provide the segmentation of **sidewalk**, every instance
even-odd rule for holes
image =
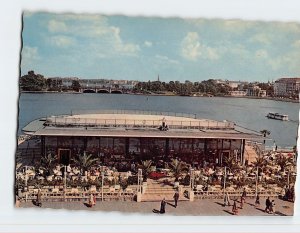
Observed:
[[[94,207],[90,208],[86,207],[83,202],[43,202],[42,208],[62,209],[73,210],[106,211],[104,212],[113,211],[118,211],[126,213],[142,213],[153,214],[154,208],[157,212],[160,207],[160,202],[143,202],[139,203],[135,202],[111,201],[104,202],[98,201]],[[208,200],[204,199],[205,200],[195,200],[194,202],[184,201],[179,202],[177,208],[174,208],[173,202],[169,202],[166,206],[166,215],[176,215],[182,216],[186,215],[199,216],[228,216],[232,215],[232,206],[223,207],[223,200],[219,199],[212,199]],[[256,209],[253,204],[255,200],[253,199],[246,199],[243,209],[240,209],[240,203],[236,203],[239,209],[239,216],[275,216],[272,214],[264,213],[265,204],[265,200],[261,200],[261,205]],[[275,199],[276,207],[276,216],[289,216],[293,215],[293,207],[294,203]],[[26,208],[30,207],[37,208],[41,208],[35,206],[30,202],[25,203],[21,203],[21,208]]]

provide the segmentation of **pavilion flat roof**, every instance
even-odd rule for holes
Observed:
[[[263,140],[262,135],[249,131],[247,132],[240,129],[236,130],[232,122],[222,122],[205,119],[197,119],[185,117],[172,116],[150,115],[118,114],[81,114],[83,115],[61,116],[55,116],[47,118],[43,118],[33,121],[23,128],[23,132],[27,134],[45,136],[91,136],[114,137],[142,137],[165,138],[211,138],[234,139]],[[164,120],[169,127],[168,131],[162,131],[158,129],[158,126],[162,124],[162,118],[166,118]]]

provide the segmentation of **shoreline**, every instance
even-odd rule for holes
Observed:
[[[152,94],[132,93],[122,93],[125,94],[131,95],[146,96],[175,96],[186,97],[211,98],[215,97],[222,98],[236,98],[255,99],[260,99],[277,101],[295,103],[299,103],[299,100],[283,98],[262,97],[248,96],[189,96],[185,96],[173,94]],[[68,92],[48,91],[21,91],[20,94],[24,93],[35,94],[52,94],[50,93],[57,94],[84,94],[81,92],[74,92],[70,91]],[[92,94],[101,94],[99,93],[89,93]],[[108,93],[106,94],[110,94],[112,93]]]

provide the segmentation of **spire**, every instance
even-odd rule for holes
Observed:
[[[158,81],[159,82],[160,81],[159,77],[159,73],[158,76],[157,82]]]

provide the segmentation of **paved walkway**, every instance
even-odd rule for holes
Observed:
[[[140,213],[157,214],[153,212],[159,211],[160,206],[160,202],[144,202],[140,203],[127,201],[129,202],[118,201],[102,202],[98,201],[94,207],[90,208],[86,207],[83,202],[51,202],[43,203],[42,208],[62,209],[75,210],[104,211],[120,211],[126,213]],[[224,207],[222,204],[224,200],[216,199],[212,199],[208,200],[204,199],[205,200],[196,200],[193,202],[185,201],[179,202],[177,208],[174,208],[173,202],[169,202],[166,206],[166,215],[177,215],[181,216],[185,215],[202,216],[215,216],[219,215],[226,216],[232,215],[232,206],[228,206]],[[264,204],[265,200],[261,200],[261,206],[258,208],[253,207],[254,199],[246,199],[246,203],[243,209],[239,209],[239,215],[246,216],[271,216],[273,215],[264,212],[265,205]],[[276,216],[289,216],[293,215],[293,203],[275,199],[276,207]],[[26,208],[28,207],[41,208],[35,206],[30,202],[22,203],[21,206]],[[239,208],[240,203],[237,203]]]

